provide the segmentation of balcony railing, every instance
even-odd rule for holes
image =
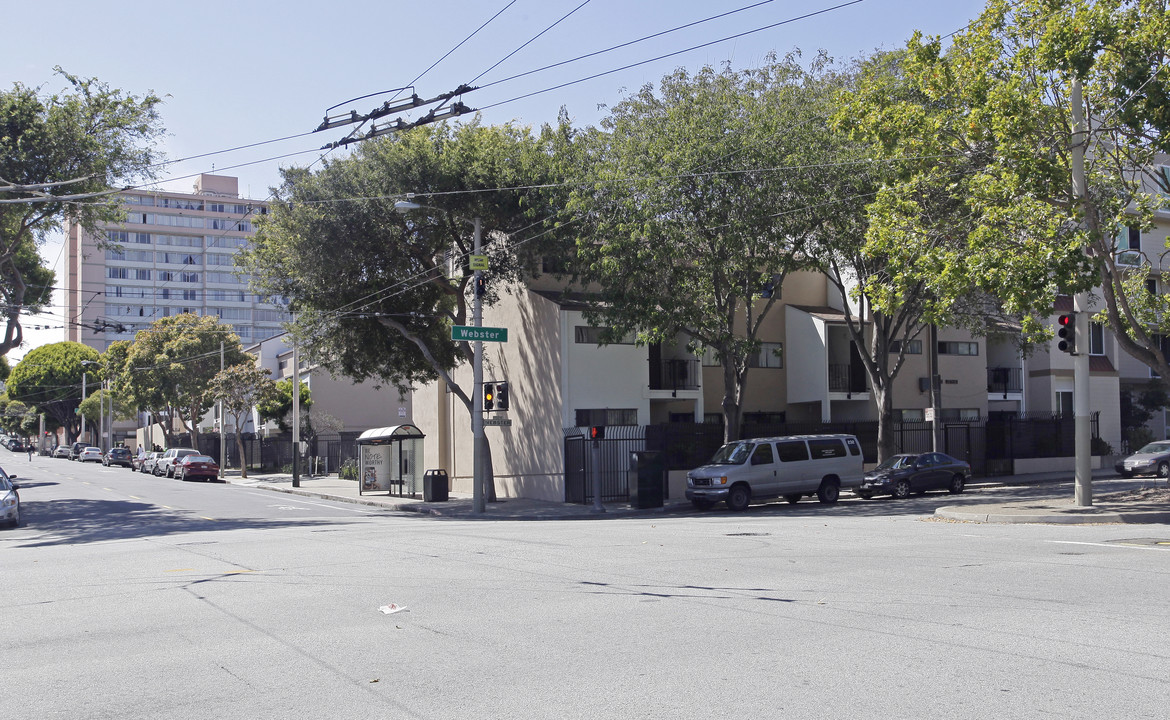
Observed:
[[[989,394],[997,394],[1022,393],[1022,369],[1017,367],[988,367],[987,372],[987,385]]]
[[[699,388],[699,361],[695,359],[666,359],[656,362],[650,361],[649,372],[649,386],[651,390],[693,390]]]
[[[869,390],[866,379],[866,374],[864,368],[848,364],[832,364],[828,365],[829,392],[865,393]]]

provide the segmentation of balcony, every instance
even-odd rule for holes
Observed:
[[[828,364],[828,375],[829,391],[835,393],[867,393],[869,390],[864,366],[856,363],[852,364]]]
[[[1010,394],[1022,394],[1022,369],[1018,367],[988,367],[987,372],[987,386],[989,396],[1001,396],[1005,398]]]
[[[662,359],[657,361],[651,360],[649,366],[649,389],[654,390],[699,390],[699,359]]]

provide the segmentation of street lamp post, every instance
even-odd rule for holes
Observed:
[[[473,513],[484,513],[486,509],[483,454],[485,441],[482,396],[483,374],[483,342],[478,340],[473,343],[472,430],[473,438]],[[473,290],[473,326],[477,328],[482,326],[482,295],[480,289],[482,271],[478,269],[474,270]],[[481,217],[473,218],[474,232],[473,254],[478,256],[481,251],[482,234]],[[420,209],[423,205],[410,201],[396,201],[394,207],[397,212],[405,214],[410,211]]]

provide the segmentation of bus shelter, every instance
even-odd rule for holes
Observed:
[[[359,494],[384,492],[389,495],[396,493],[399,497],[417,495],[421,476],[417,469],[423,457],[423,439],[425,435],[414,425],[404,424],[367,430],[360,435],[356,442],[359,452]]]

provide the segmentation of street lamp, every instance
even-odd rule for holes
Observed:
[[[485,513],[485,499],[482,455],[485,442],[481,396],[483,380],[483,342],[477,339],[473,344],[472,422],[473,444],[473,513]],[[477,328],[482,327],[482,298],[480,290],[481,270],[474,270],[473,290],[473,326]],[[394,210],[402,214],[425,207],[445,212],[442,208],[426,206],[407,200],[395,201]],[[474,232],[473,254],[478,256],[481,251],[481,217],[473,218]],[[408,199],[414,195],[408,194]]]

